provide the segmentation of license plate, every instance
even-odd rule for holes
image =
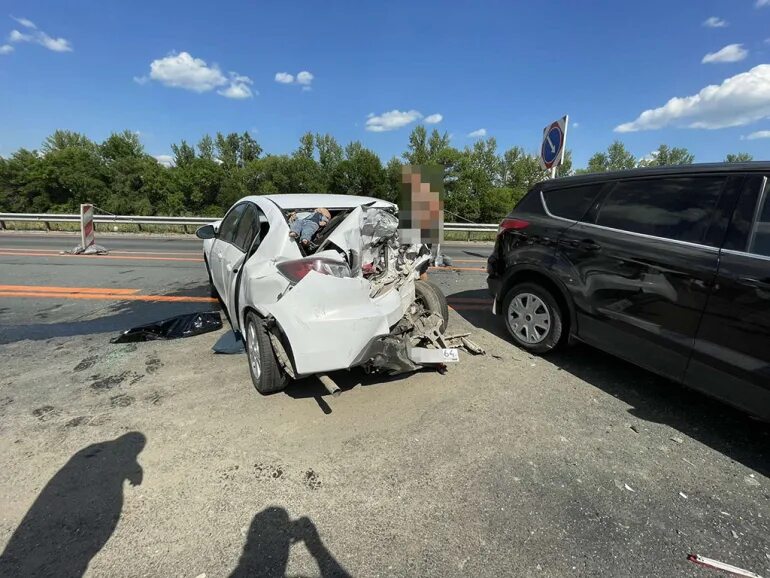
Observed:
[[[458,349],[450,348],[452,349],[445,349],[441,350],[443,353],[445,363],[446,362],[459,362],[459,356]]]

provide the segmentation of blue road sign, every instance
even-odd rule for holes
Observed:
[[[553,123],[548,129],[544,135],[541,151],[541,157],[546,168],[551,168],[556,161],[560,159],[564,140],[564,135],[561,128],[558,123]]]

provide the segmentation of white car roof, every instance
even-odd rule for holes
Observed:
[[[384,208],[397,208],[396,205],[387,201],[371,197],[349,195],[333,194],[306,194],[299,193],[295,194],[274,194],[258,196],[248,196],[244,200],[254,201],[256,199],[269,199],[277,204],[280,208],[285,210],[294,209],[306,209],[322,207],[329,209],[333,209],[354,208],[364,204],[374,202],[374,206]]]

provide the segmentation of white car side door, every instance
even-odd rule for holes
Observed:
[[[240,220],[247,207],[247,203],[239,203],[230,209],[222,221],[211,248],[209,255],[209,265],[213,283],[223,302],[227,305],[228,297],[226,273],[227,269],[226,263],[232,260],[231,249],[237,233]]]

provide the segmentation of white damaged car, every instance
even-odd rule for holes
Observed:
[[[316,374],[332,394],[340,391],[326,373],[359,365],[369,372],[399,373],[458,360],[458,351],[452,345],[476,349],[464,336],[444,337],[448,319],[447,299],[437,287],[426,280],[426,272],[433,256],[426,245],[401,245],[398,241],[397,207],[392,203],[368,197],[316,194],[247,196],[235,204],[221,221],[199,228],[196,235],[204,241],[204,258],[212,286],[220,298],[233,329],[244,338],[254,387],[263,394],[282,390],[290,380]],[[316,208],[325,207],[331,216],[306,246],[290,235],[290,221],[311,215]]]

